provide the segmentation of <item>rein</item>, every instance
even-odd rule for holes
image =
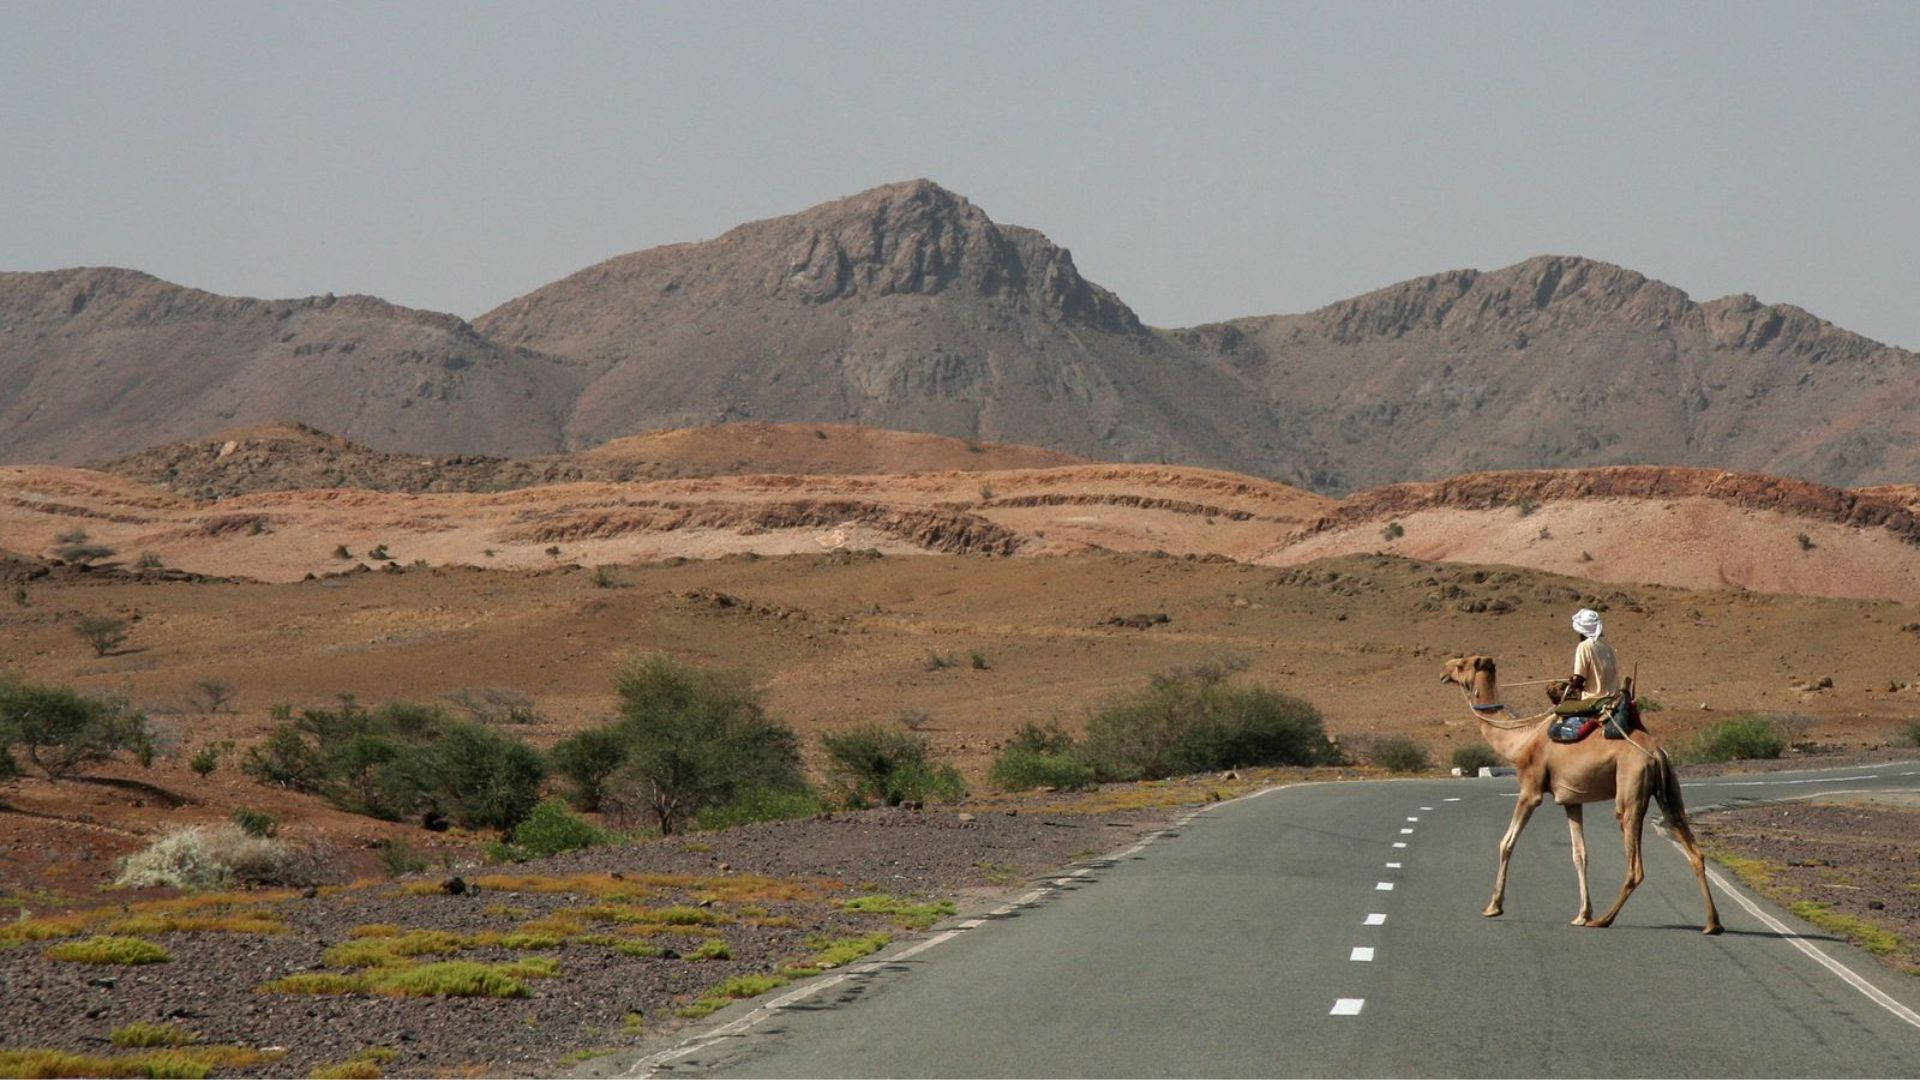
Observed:
[[[1553,715],[1550,710],[1532,717],[1514,720],[1500,720],[1493,717],[1492,713],[1509,711],[1503,703],[1480,704],[1473,702],[1469,691],[1465,686],[1461,686],[1463,698],[1478,720],[1499,728],[1511,730],[1535,725]]]

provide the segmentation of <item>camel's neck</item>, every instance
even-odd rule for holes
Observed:
[[[1519,719],[1511,715],[1509,710],[1475,709],[1481,734],[1495,752],[1508,761],[1517,761],[1522,748],[1534,735],[1532,726],[1517,729],[1499,726],[1489,721],[1491,717],[1507,720]],[[1469,699],[1474,706],[1490,706],[1499,704],[1499,691],[1496,678],[1492,672],[1481,671],[1476,673],[1469,691]]]

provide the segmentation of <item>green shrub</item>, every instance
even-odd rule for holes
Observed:
[[[1425,772],[1431,768],[1431,762],[1426,747],[1408,736],[1388,736],[1373,745],[1370,757],[1373,763],[1397,773]]]
[[[451,720],[438,708],[394,701],[371,711],[348,700],[337,709],[308,709],[276,726],[263,743],[250,749],[241,769],[258,781],[321,795],[341,809],[391,820],[417,815],[441,815],[467,827],[514,828],[536,804],[545,770],[543,757],[523,742],[475,722]]]
[[[1088,722],[1085,756],[1101,780],[1161,779],[1169,776],[1245,766],[1334,764],[1342,760],[1337,747],[1327,738],[1319,712],[1308,702],[1261,687],[1239,687],[1228,682],[1234,665],[1212,664],[1154,676],[1144,689],[1112,699],[1100,707]]]
[[[23,745],[27,759],[50,779],[61,780],[84,766],[108,760],[121,751],[130,751],[141,761],[151,761],[153,746],[145,715],[132,711],[125,702],[115,699],[89,697],[66,687],[38,684],[0,675],[0,749],[10,743]]]
[[[1072,737],[1054,722],[1044,727],[1029,722],[1023,726],[995,760],[989,772],[989,781],[1004,791],[1021,791],[1044,787],[1066,790],[1080,790],[1096,786],[1095,770],[1081,755]]]
[[[826,810],[826,804],[817,792],[809,788],[787,789],[752,788],[739,792],[726,804],[700,811],[694,818],[697,827],[704,830],[724,829],[757,822],[783,820],[812,816]]]
[[[1722,762],[1747,759],[1776,759],[1785,750],[1788,739],[1778,718],[1749,714],[1729,718],[1712,725],[1700,732],[1684,749],[1683,760],[1703,762]]]
[[[728,943],[724,939],[714,938],[706,941],[696,948],[685,954],[686,959],[698,961],[731,959],[732,954]]]
[[[663,834],[673,834],[701,810],[725,805],[749,790],[802,791],[806,787],[798,739],[789,727],[766,716],[759,691],[739,676],[696,669],[657,653],[630,661],[616,680],[622,718],[613,726],[622,750],[620,766],[603,780],[602,798],[613,812],[625,817],[652,816]]]
[[[412,873],[422,872],[428,868],[428,863],[418,853],[410,841],[403,838],[393,838],[381,849],[379,857],[384,871],[390,877],[399,877]]]
[[[1905,743],[1913,746],[1920,747],[1920,720],[1906,724],[1902,730],[1902,736]]]
[[[190,766],[195,773],[203,778],[209,775],[217,769],[219,763],[220,751],[218,747],[213,745],[209,745],[196,752],[190,761]]]
[[[272,838],[277,833],[278,819],[271,814],[243,807],[235,810],[231,815],[231,821],[249,836],[257,838]]]
[[[1480,768],[1485,767],[1492,768],[1502,764],[1502,760],[1490,747],[1478,744],[1457,747],[1450,756],[1450,763],[1453,767],[1460,768],[1465,775],[1477,775]]]
[[[990,770],[989,781],[1004,791],[1023,791],[1039,788],[1052,788],[1066,791],[1085,790],[1098,785],[1094,767],[1073,754],[1048,754],[1010,748],[996,758]]]
[[[570,811],[563,802],[556,799],[547,799],[537,804],[528,815],[512,832],[512,845],[518,858],[543,857],[607,843],[608,834]]]
[[[488,827],[511,831],[529,815],[539,800],[539,789],[545,774],[544,760],[536,750],[524,743],[473,722],[448,724],[410,761],[430,808],[467,827]]]
[[[926,739],[911,733],[872,724],[840,733],[824,735],[821,742],[829,760],[829,781],[843,801],[855,807],[879,803],[893,807],[908,801],[957,801],[967,795],[964,781],[952,766],[936,766],[928,760],[930,747]]]

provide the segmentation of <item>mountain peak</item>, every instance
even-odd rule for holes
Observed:
[[[1137,332],[1139,320],[1117,297],[1081,276],[1069,251],[1032,229],[1000,225],[965,198],[925,178],[885,185],[761,225],[776,227],[790,238],[770,287],[773,294],[811,303],[900,294],[934,294],[961,288],[981,296],[1030,302],[1045,314],[1118,332]]]

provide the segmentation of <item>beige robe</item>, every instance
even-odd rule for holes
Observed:
[[[1575,649],[1573,670],[1584,677],[1584,687],[1581,695],[1582,699],[1595,697],[1614,692],[1620,688],[1617,660],[1613,651],[1601,636],[1584,640]]]

